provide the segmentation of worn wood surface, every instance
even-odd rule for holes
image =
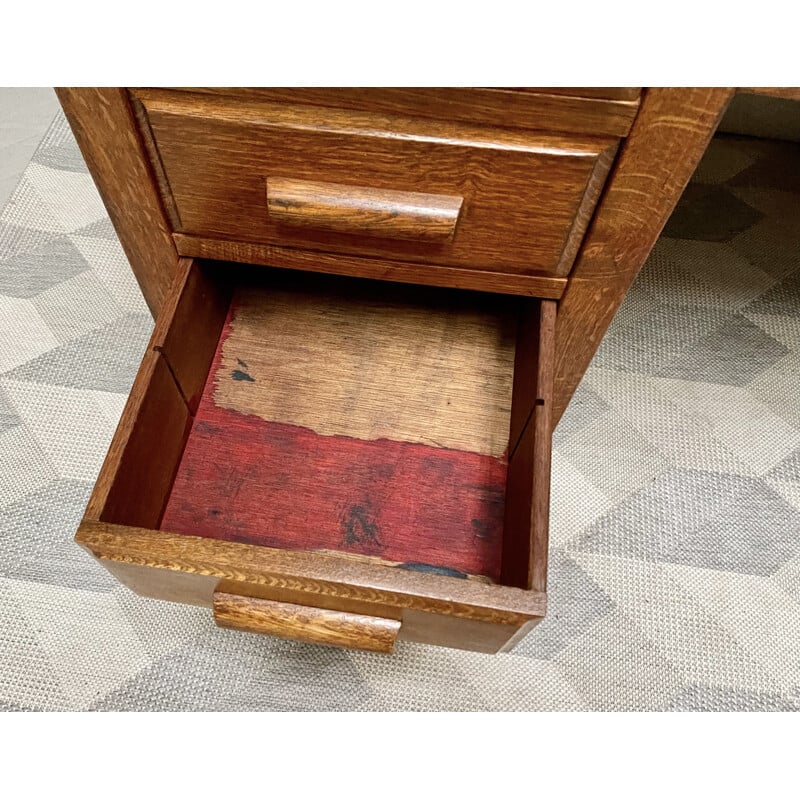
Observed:
[[[505,584],[545,592],[547,579],[552,418],[552,396],[556,307],[554,301],[543,301],[537,305],[530,304],[522,317],[515,361],[515,393],[511,429],[511,450],[507,472],[504,530],[505,530],[501,580]]]
[[[570,277],[567,288],[560,302],[556,334],[556,349],[553,422],[557,423],[633,280],[644,263],[704,152],[733,91],[729,89],[649,89],[645,92],[640,111],[630,135],[624,144]]]
[[[174,238],[178,252],[183,256],[276,267],[405,283],[556,299],[562,295],[566,287],[566,278],[505,273],[483,270],[472,270],[433,264],[422,264],[318,252],[268,245],[210,239],[175,233]]]
[[[161,525],[165,530],[274,547],[316,550],[339,550],[375,556],[412,568],[434,570],[461,577],[471,573],[499,579],[503,537],[503,503],[506,467],[503,459],[392,440],[365,440],[343,436],[322,436],[305,428],[267,421],[220,409],[204,409],[201,404]]]
[[[172,230],[159,193],[155,176],[143,143],[126,90],[118,88],[56,88],[60,102],[149,307],[154,316],[158,313],[176,269],[177,253],[171,237]]]
[[[297,103],[397,115],[450,120],[501,127],[619,137],[627,134],[635,117],[639,102],[637,90],[609,90],[613,97],[597,96],[606,90],[582,89],[534,89],[530,90],[487,88],[240,88],[206,87],[182,90],[250,102],[274,102]],[[138,94],[149,90],[133,90]]]
[[[323,609],[306,606],[216,592],[213,599],[214,619],[218,626],[247,632],[266,634],[311,643],[388,653],[392,653],[401,623],[397,620]]]
[[[262,285],[242,285],[237,290],[205,400],[215,406],[266,420],[304,427],[323,435],[412,442],[500,457],[507,449],[512,389],[517,307],[517,299],[443,290],[396,286],[320,276],[278,275]]]
[[[570,137],[487,128],[440,121],[374,115],[308,106],[254,105],[200,96],[152,92],[142,97],[183,226],[180,232],[199,236],[404,260],[528,274],[548,274],[557,270],[570,237],[581,235],[586,211],[575,222],[589,184],[595,185],[600,166],[608,168],[607,152],[616,146],[616,139]],[[375,190],[414,192],[464,197],[463,207],[452,242],[396,240],[281,225],[265,210],[265,181],[275,176],[296,180],[347,185],[353,183]]]
[[[545,614],[545,594],[510,587],[392,568],[327,554],[283,550],[84,520],[75,539],[98,558],[108,562],[109,568],[120,566],[119,576],[128,586],[145,595],[161,597],[171,590],[170,599],[186,598],[187,602],[210,606],[214,589],[235,594],[291,602],[285,592],[299,592],[306,596],[306,602],[317,607],[400,618],[405,608],[518,627]]]
[[[318,279],[312,290],[303,279],[237,291],[205,394],[201,402],[162,523],[167,530],[277,547],[350,551],[411,565],[428,565],[453,572],[499,577],[503,535],[503,502],[514,352],[515,300],[432,290],[376,287],[356,281]]]
[[[277,224],[296,226],[342,233],[423,241],[447,241],[452,240],[463,201],[463,197],[396,191],[367,187],[296,180],[270,176],[267,180],[267,201],[268,213]]]

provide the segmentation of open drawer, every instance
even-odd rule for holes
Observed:
[[[124,583],[142,595],[212,607],[219,625],[328,644],[390,652],[397,638],[491,652],[507,647],[545,615],[554,301],[391,284],[185,259],[159,318],[76,538]]]

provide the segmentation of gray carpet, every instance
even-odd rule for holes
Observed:
[[[0,709],[233,710],[581,710],[794,710],[800,708],[800,153],[797,145],[718,137],[623,307],[556,433],[554,451],[550,617],[509,655],[487,656],[403,643],[393,657],[343,651],[216,629],[207,610],[142,599],[120,586],[71,541],[153,324],[63,116],[57,118],[0,217]]]

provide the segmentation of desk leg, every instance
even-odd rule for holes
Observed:
[[[553,425],[558,422],[597,349],[613,317],[663,229],[709,143],[734,90],[726,88],[655,88],[646,90],[631,132],[625,142],[582,246],[559,306],[556,329],[554,400]]]

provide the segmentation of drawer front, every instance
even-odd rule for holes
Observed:
[[[497,127],[599,136],[627,136],[639,107],[641,90],[636,88],[561,87],[523,88],[451,87],[447,88],[369,87],[276,88],[272,87],[189,87],[180,90],[228,100],[235,98],[243,102],[266,102],[299,104],[403,116],[455,121]],[[143,90],[133,89],[137,95]]]
[[[175,210],[177,232],[208,238],[418,262],[422,271],[437,264],[520,274],[563,275],[568,271],[615,152],[616,138],[575,138],[317,107],[235,101],[176,92],[140,91],[154,145],[153,154],[163,175],[168,205]]]
[[[401,624],[400,620],[383,618],[262,599],[245,597],[216,591],[213,600],[214,619],[219,626],[247,632],[260,633],[312,643],[389,653],[393,652],[394,646]]]

